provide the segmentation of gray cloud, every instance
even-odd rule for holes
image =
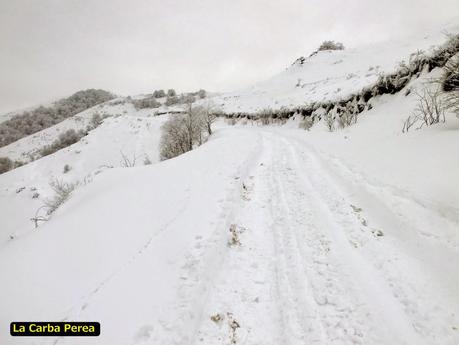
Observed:
[[[209,0],[128,1],[122,0],[9,0],[0,0],[0,112],[37,104],[63,96],[84,88],[102,88],[122,94],[149,92],[156,88],[175,88],[181,90],[205,89],[218,91],[234,89],[264,79],[281,70],[297,57],[309,53],[324,39],[335,39],[344,42],[346,46],[356,46],[374,41],[386,40],[441,23],[459,13],[459,3],[455,0],[388,0],[384,1],[364,0],[286,0],[282,1],[242,0],[223,1]]]

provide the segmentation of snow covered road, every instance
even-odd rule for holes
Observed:
[[[106,173],[75,195],[52,220],[30,235],[12,242],[0,250],[0,274],[6,278],[0,298],[2,325],[14,319],[101,321],[102,333],[99,338],[74,339],[70,338],[11,338],[4,334],[0,338],[1,344],[194,344],[289,345],[304,344],[453,345],[459,343],[459,294],[457,221],[427,210],[413,200],[402,198],[387,187],[371,185],[336,161],[316,150],[304,137],[304,132],[280,128],[248,127],[221,129],[214,138],[198,149],[170,161],[137,169],[121,169]]]
[[[306,143],[279,130],[275,133],[263,131],[263,151],[255,168],[251,171],[242,188],[242,202],[234,217],[234,222],[240,230],[240,246],[231,249],[208,298],[205,316],[218,316],[223,321],[213,322],[204,318],[194,343],[209,343],[273,344],[455,344],[459,340],[456,311],[459,310],[457,278],[450,280],[457,270],[457,248],[446,247],[437,252],[425,247],[422,236],[397,233],[408,230],[392,219],[391,229],[382,228],[375,221],[380,210],[366,210],[367,204],[354,205],[347,192],[320,162],[320,158]],[[443,256],[446,276],[438,276],[439,272],[431,271],[424,261],[437,254]],[[232,327],[234,319],[238,327]]]

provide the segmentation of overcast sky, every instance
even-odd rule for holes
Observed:
[[[0,0],[0,112],[38,104],[58,98],[86,88],[102,88],[123,95],[150,92],[157,88],[174,88],[183,91],[202,89],[221,91],[236,89],[267,78],[283,69],[297,57],[311,52],[325,39],[340,40],[349,48],[375,41],[386,40],[444,22],[459,14],[459,0],[249,0],[4,0]]]

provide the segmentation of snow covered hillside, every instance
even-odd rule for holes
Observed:
[[[394,72],[399,66],[402,61],[409,63],[411,54],[423,51],[428,54],[447,39],[446,33],[453,34],[459,32],[458,17],[456,21],[452,21],[441,28],[410,37],[405,37],[397,41],[391,41],[350,49],[335,51],[322,51],[315,55],[297,60],[284,71],[267,80],[242,90],[223,94],[213,99],[225,113],[251,113],[268,108],[279,109],[283,107],[290,108],[315,102],[335,100],[348,96],[375,82],[381,74]]]
[[[128,112],[119,107],[104,107],[105,112],[110,109],[116,114],[103,119],[103,123],[78,142],[51,155],[41,158],[23,166],[1,175],[0,182],[0,208],[9,217],[0,217],[0,246],[4,244],[11,236],[16,237],[33,230],[34,226],[30,219],[36,215],[36,211],[42,206],[46,199],[52,197],[53,192],[49,182],[54,180],[81,185],[89,183],[95,176],[104,170],[129,165],[147,165],[159,161],[158,148],[160,133],[159,128],[165,120],[164,116],[151,117],[148,111],[134,111]],[[15,158],[14,153],[31,154],[51,142],[61,133],[70,128],[84,128],[94,112],[100,109],[93,109],[73,117],[34,135],[27,137],[0,149]]]
[[[447,111],[446,122],[402,133],[403,123],[416,107],[418,94],[444,73],[441,67],[421,73],[397,93],[373,96],[370,106],[361,111],[355,124],[330,132],[322,118],[307,131],[298,128],[302,118],[298,113],[281,125],[266,125],[246,118],[234,123],[218,121],[207,143],[173,159],[159,162],[161,127],[174,111],[182,111],[181,106],[136,110],[131,103],[115,100],[88,110],[43,131],[1,148],[0,153],[18,160],[31,155],[69,128],[84,129],[96,112],[107,115],[101,124],[73,145],[0,175],[0,326],[0,344],[105,345],[195,345],[199,344],[246,345],[354,344],[365,345],[459,345],[459,201],[457,149],[459,145],[459,118]],[[418,49],[429,49],[444,42],[443,30],[453,31],[453,26],[446,26],[433,33],[399,43],[393,42],[345,51],[320,52],[267,81],[242,91],[213,97],[214,102],[228,112],[252,112],[267,107],[295,106],[314,101],[331,100],[354,93],[375,82],[379,72],[389,72]],[[6,329],[11,321],[100,321],[100,337],[11,337]],[[55,179],[75,186],[68,200],[49,216],[40,207],[54,195],[49,183]],[[30,218],[42,216],[37,228]]]

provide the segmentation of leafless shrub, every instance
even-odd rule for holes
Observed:
[[[131,167],[135,167],[136,161],[136,157],[135,153],[134,153],[132,158],[127,157],[122,151],[120,151],[122,158],[121,163],[120,161],[121,166],[126,168]]]
[[[64,174],[69,172],[71,169],[70,165],[66,164],[64,166],[63,172]]]
[[[414,112],[415,116],[417,116],[421,121],[421,128],[423,125],[430,126],[441,122],[445,122],[445,109],[443,101],[442,101],[440,89],[435,87],[436,88],[425,88],[422,93],[417,93],[419,100]]]
[[[70,196],[73,191],[76,187],[76,184],[66,183],[57,179],[55,179],[50,182],[50,185],[53,190],[55,194],[52,198],[45,201],[45,205],[47,208],[47,214],[50,215],[57,210],[57,208],[61,206]]]
[[[404,122],[402,130],[402,133],[407,133],[411,128],[411,127],[417,123],[418,119],[416,116],[412,115],[411,115],[407,117],[407,118]]]
[[[445,122],[445,107],[440,88],[435,86],[433,87],[425,87],[422,92],[415,92],[418,97],[418,102],[412,114],[405,120],[402,131],[404,133],[408,132],[416,123],[420,123],[420,126],[415,129],[419,129],[424,126],[430,126],[441,122]]]

